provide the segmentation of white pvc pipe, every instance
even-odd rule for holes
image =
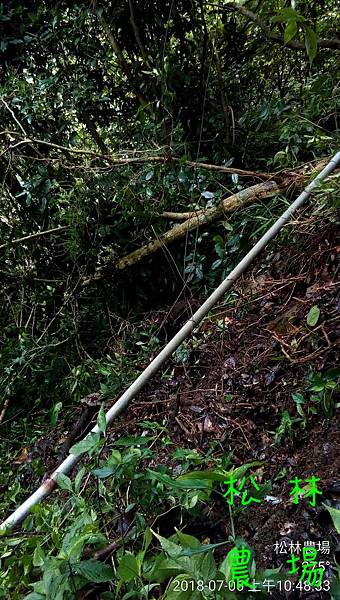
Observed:
[[[251,263],[289,220],[324,178],[328,176],[340,163],[340,152],[338,152],[327,165],[260,239],[254,246],[186,323],[115,403],[106,414],[106,422],[108,427],[117,416],[127,408],[129,404],[149,380],[180,345],[192,332],[214,306],[232,286],[235,282]],[[40,487],[0,525],[0,530],[8,530],[19,524],[29,513],[32,507],[51,493],[56,487],[56,477],[58,473],[68,474],[82,458],[82,454],[77,456],[70,454]],[[88,435],[100,432],[96,425]],[[269,187],[273,182],[266,182]]]

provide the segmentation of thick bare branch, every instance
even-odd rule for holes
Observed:
[[[196,168],[233,174],[238,174],[243,177],[247,177],[263,179],[270,179],[274,177],[274,173],[263,173],[255,171],[250,171],[222,165],[216,165],[185,160],[184,164],[182,158],[167,155],[153,156],[137,156],[120,158],[113,154],[104,154],[97,152],[81,149],[67,147],[47,141],[34,138],[24,138],[21,143],[34,144],[40,144],[66,152],[82,155],[92,156],[109,160],[112,166],[124,166],[128,164],[133,164],[157,162],[163,163],[170,162],[177,162]],[[19,136],[18,132],[5,130],[1,133],[17,136]],[[14,146],[9,146],[6,151],[14,148],[17,144]],[[128,150],[125,154],[129,154]]]
[[[207,170],[223,172],[233,174],[237,174],[244,177],[248,177],[264,179],[270,179],[274,177],[274,173],[260,173],[262,172],[244,170],[231,167],[227,167],[223,165],[216,165],[205,163],[190,161],[185,161],[187,165],[192,167],[205,169]],[[180,161],[181,159],[174,158],[175,161]]]
[[[0,250],[7,247],[20,244],[20,243],[30,241],[39,237],[45,236],[54,233],[58,233],[65,230],[69,228],[69,226],[63,226],[59,227],[39,232],[19,238],[12,240],[11,240],[7,243],[0,245]]]
[[[181,221],[189,219],[195,216],[198,216],[202,211],[203,213],[204,209],[200,209],[200,210],[188,212],[172,212],[166,211],[161,214],[161,217],[174,220],[179,220]]]

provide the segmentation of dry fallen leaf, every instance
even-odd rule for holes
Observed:
[[[31,459],[28,452],[28,448],[27,447],[23,447],[20,452],[18,456],[14,459],[13,463],[16,464],[25,464],[32,461],[31,460]]]

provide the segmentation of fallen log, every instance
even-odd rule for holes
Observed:
[[[221,201],[219,205],[203,211],[199,211],[188,219],[174,227],[160,236],[117,261],[115,267],[120,270],[138,263],[141,259],[155,252],[164,246],[180,238],[185,236],[188,232],[201,226],[209,224],[225,214],[232,212],[249,204],[254,201],[272,196],[278,193],[280,189],[277,183],[273,181],[268,181],[263,183],[255,185],[239,192]]]

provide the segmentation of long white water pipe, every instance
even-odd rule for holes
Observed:
[[[301,206],[323,179],[329,175],[340,163],[340,152],[338,152],[327,165],[268,230],[201,306],[131,385],[115,403],[106,414],[106,422],[108,427],[117,416],[127,408],[129,404],[150,379],[179,346],[192,332],[208,313],[265,247],[275,236]],[[76,456],[70,454],[40,487],[0,525],[0,531],[7,531],[19,524],[29,513],[31,508],[51,493],[57,487],[56,478],[59,473],[68,474],[82,458],[82,454]],[[92,433],[100,433],[96,425],[86,437]],[[266,185],[270,186],[273,183],[268,181]]]

